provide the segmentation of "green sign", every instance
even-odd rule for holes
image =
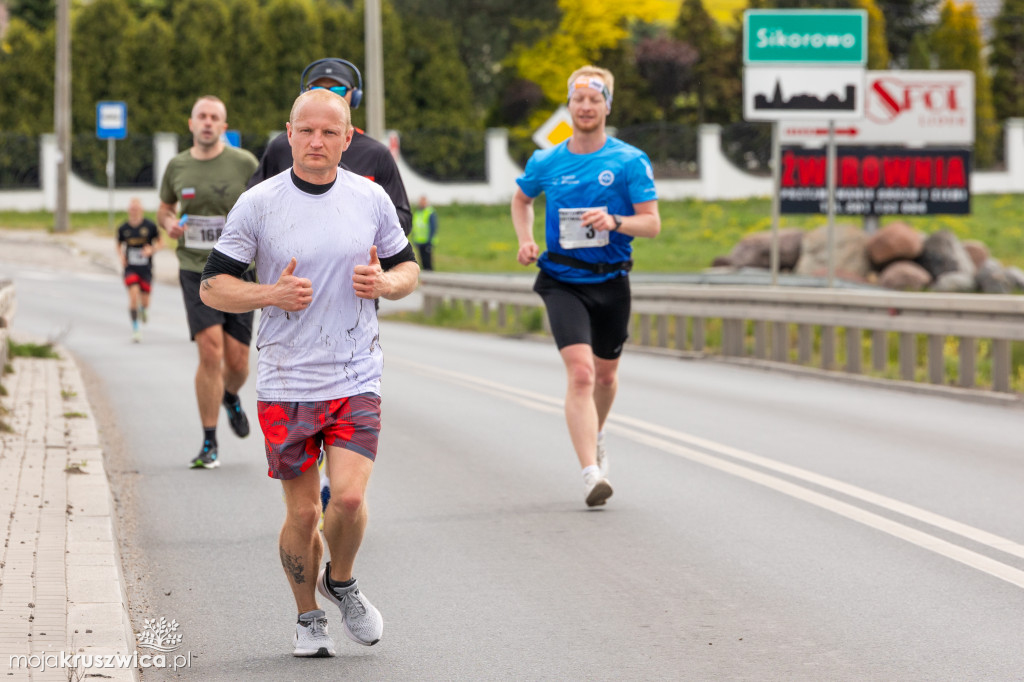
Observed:
[[[744,15],[744,63],[750,65],[771,64],[840,65],[865,65],[867,60],[867,18],[865,10],[747,10]]]

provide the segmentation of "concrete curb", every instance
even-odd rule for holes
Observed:
[[[139,681],[139,670],[96,658],[118,654],[130,658],[136,650],[117,540],[116,519],[97,428],[79,369],[65,348],[56,348],[61,360],[13,357],[14,374],[4,376],[11,433],[3,434],[0,458],[0,514],[7,521],[5,550],[0,567],[0,670],[7,666],[7,680],[64,680],[100,676],[106,679]],[[28,667],[15,667],[10,656],[30,656]],[[66,658],[77,654],[80,658],[69,665]],[[40,656],[45,663],[45,672],[39,664]]]

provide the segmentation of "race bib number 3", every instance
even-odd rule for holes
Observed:
[[[607,211],[607,207],[595,207],[593,208],[569,208],[559,209],[559,245],[564,249],[588,248],[606,246],[609,242],[609,231],[598,230],[589,225],[583,225],[582,220],[583,214],[591,210],[603,210]]]
[[[187,248],[210,250],[214,247],[224,229],[225,221],[225,216],[200,216],[189,214],[185,227],[185,244]]]

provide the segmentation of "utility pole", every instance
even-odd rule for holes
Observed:
[[[56,43],[54,105],[54,121],[57,147],[56,154],[56,199],[54,231],[59,233],[68,232],[70,228],[68,202],[69,171],[71,156],[70,134],[71,122],[71,46],[70,23],[70,0],[56,0]]]
[[[366,0],[364,9],[365,51],[365,90],[364,97],[367,103],[366,123],[367,127],[366,133],[373,139],[384,143],[385,124],[384,105],[384,87],[381,10],[380,0]]]

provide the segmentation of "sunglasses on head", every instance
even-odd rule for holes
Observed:
[[[345,97],[349,91],[349,87],[342,85],[326,88],[323,86],[312,86],[308,89],[327,89],[333,93],[341,97]]]

